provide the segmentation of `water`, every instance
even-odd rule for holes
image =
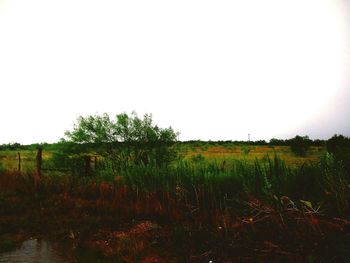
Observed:
[[[21,246],[15,250],[7,252],[0,254],[0,263],[62,263],[74,263],[78,261],[69,249],[66,249],[61,245],[57,243],[52,243],[44,240],[32,238],[27,240],[21,244]]]

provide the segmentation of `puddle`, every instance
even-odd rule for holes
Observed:
[[[43,240],[33,238],[27,240],[22,243],[20,247],[12,251],[6,252],[0,254],[0,263],[45,263],[43,262],[52,263],[61,263],[65,262],[68,263],[79,262],[74,256],[71,251],[66,249],[58,243],[53,243]]]

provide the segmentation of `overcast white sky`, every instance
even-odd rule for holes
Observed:
[[[248,0],[234,1],[176,0],[142,1],[36,0],[0,0],[0,143],[16,142],[27,143],[56,141],[63,136],[64,130],[70,129],[78,116],[106,112],[112,115],[135,110],[139,115],[152,112],[155,123],[162,127],[171,126],[180,133],[180,140],[199,139],[207,140],[246,139],[249,132],[253,140],[290,137],[296,134],[307,134],[311,137],[327,138],[338,132],[350,136],[350,0]]]

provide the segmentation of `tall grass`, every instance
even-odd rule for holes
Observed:
[[[116,193],[121,189],[127,189],[128,196],[134,200],[147,199],[156,195],[160,202],[175,202],[192,210],[203,211],[210,213],[229,211],[237,212],[240,202],[251,196],[269,204],[278,205],[283,205],[282,199],[286,197],[298,204],[303,205],[305,201],[312,206],[321,207],[324,214],[349,214],[350,183],[343,166],[330,154],[326,154],[317,162],[312,162],[297,166],[289,166],[276,155],[272,157],[267,156],[262,160],[257,159],[253,162],[242,160],[236,160],[228,165],[217,161],[199,160],[201,161],[181,159],[171,165],[165,166],[130,164],[118,169],[114,166],[112,161],[104,160],[99,160],[94,175],[88,177],[47,174],[40,187],[42,192],[49,193],[69,192],[74,195],[83,195],[90,198],[97,197],[107,191],[110,196]],[[109,187],[100,188],[101,183]],[[30,179],[30,174],[25,176]],[[26,185],[31,188],[26,180]]]
[[[182,160],[171,166],[160,167],[149,165],[134,165],[126,166],[116,174],[115,171],[104,171],[105,180],[112,182],[114,176],[121,176],[122,184],[138,193],[146,194],[157,192],[170,192],[180,200],[186,200],[186,204],[202,209],[213,210],[225,210],[231,207],[229,200],[236,200],[244,196],[250,195],[267,202],[274,202],[285,195],[295,201],[306,200],[312,204],[321,205],[327,213],[346,213],[349,208],[348,200],[349,196],[349,181],[345,175],[344,168],[329,154],[325,154],[318,162],[306,163],[300,166],[289,167],[278,156],[268,157],[263,161],[256,159],[254,163],[242,161],[236,161],[232,165],[226,166],[215,161],[197,162]]]

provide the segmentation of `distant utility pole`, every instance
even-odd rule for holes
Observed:
[[[250,142],[250,133],[248,133],[248,142]]]

